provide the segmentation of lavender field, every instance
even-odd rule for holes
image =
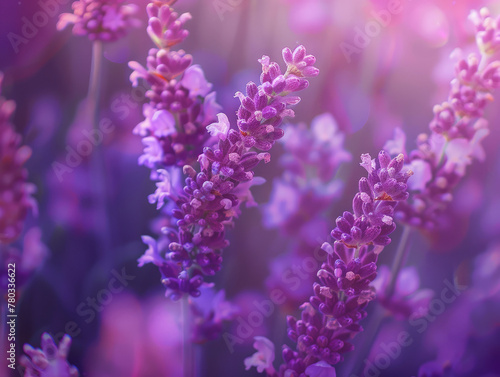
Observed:
[[[460,0],[2,0],[0,9],[0,243],[2,302],[0,376],[53,377],[217,377],[223,376],[318,377],[500,377],[500,1]]]

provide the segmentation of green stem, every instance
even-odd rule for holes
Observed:
[[[191,341],[191,328],[190,317],[189,296],[187,295],[182,298],[182,306],[183,328],[183,377],[194,377],[194,373],[195,367],[193,352],[193,345]]]
[[[357,351],[355,356],[351,356],[350,360],[346,363],[347,369],[354,372],[360,372],[364,366],[363,360],[368,357],[374,341],[383,325],[385,314],[384,308],[377,302],[374,311],[371,315],[369,323],[365,327],[367,330],[365,334],[360,334],[362,341],[360,347]],[[398,275],[401,269],[408,251],[409,249],[408,242],[411,231],[411,226],[405,225],[398,245],[391,270],[390,281],[388,286],[387,295],[389,298],[393,294]]]
[[[411,231],[411,227],[409,225],[405,225],[401,236],[391,269],[390,280],[388,285],[387,294],[388,298],[393,295],[398,276],[408,252],[410,248],[409,247],[408,242]]]
[[[89,87],[87,97],[87,102],[89,118],[91,119],[94,129],[97,129],[98,125],[97,118],[97,111],[99,99],[101,78],[102,73],[103,59],[103,45],[101,41],[94,41],[92,49],[92,57],[90,77]]]
[[[93,184],[94,194],[98,204],[97,216],[102,222],[101,228],[102,246],[103,250],[109,250],[111,244],[110,239],[109,220],[107,208],[107,188],[105,182],[106,174],[105,170],[104,155],[102,148],[102,139],[99,144],[95,146],[90,161],[91,174],[94,182]],[[101,134],[99,127],[98,113],[103,65],[103,45],[102,41],[94,41],[92,47],[92,58],[88,92],[86,101],[87,111],[87,115],[95,134]]]

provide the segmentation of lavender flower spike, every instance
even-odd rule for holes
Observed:
[[[294,115],[290,108],[301,99],[294,94],[308,86],[308,82],[302,73],[307,69],[308,76],[318,74],[311,65],[315,59],[310,55],[305,55],[305,47],[299,46],[293,53],[302,58],[287,64],[286,72],[282,73],[279,65],[265,56],[260,60],[262,64],[261,84],[247,83],[246,94],[238,92],[236,96],[240,99],[241,104],[237,114],[238,130],[231,129],[227,116],[219,113],[219,122],[211,124],[206,128],[219,140],[216,145],[204,148],[203,153],[198,156],[200,168],[199,172],[189,165],[184,166],[183,172],[187,177],[182,191],[178,193],[172,192],[171,185],[163,184],[157,188],[166,187],[168,191],[163,194],[157,191],[155,195],[162,200],[167,197],[174,201],[176,207],[172,211],[172,227],[164,229],[164,236],[155,244],[148,239],[149,248],[140,263],[151,261],[159,267],[162,274],[162,280],[167,289],[167,293],[176,300],[186,294],[197,297],[204,276],[211,276],[221,269],[222,251],[229,243],[225,236],[225,230],[240,213],[241,203],[253,200],[248,188],[255,182],[253,168],[262,161],[270,162],[270,154],[266,152],[284,133],[280,127],[285,117]]]
[[[67,27],[68,25],[73,24],[73,33],[76,35],[87,35],[90,40],[98,40],[106,42],[113,42],[125,36],[130,28],[139,26],[140,22],[134,17],[138,9],[137,5],[133,4],[125,4],[125,0],[77,0],[72,5],[73,13],[64,13],[60,15],[57,25],[57,29],[61,30]]]
[[[25,377],[78,377],[79,373],[76,367],[69,364],[66,359],[68,355],[71,343],[71,337],[65,335],[62,339],[58,348],[50,335],[44,332],[41,342],[41,349],[36,349],[26,343],[23,348],[26,355],[21,356],[20,360],[20,364],[25,367]]]
[[[416,149],[407,154],[404,147],[405,139],[404,133],[398,130],[396,137],[397,141],[389,141],[384,147],[405,155],[405,162],[418,176],[410,186],[411,200],[407,203],[401,203],[397,208],[396,217],[403,222],[412,226],[430,230],[437,228],[442,214],[453,198],[452,192],[465,175],[466,169],[474,160],[483,160],[485,156],[480,142],[489,134],[488,123],[483,114],[487,104],[493,101],[494,90],[500,87],[500,17],[493,18],[487,9],[483,8],[480,12],[472,12],[470,17],[476,28],[476,40],[480,55],[474,54],[462,57],[460,51],[455,51],[452,57],[458,58],[455,68],[455,77],[450,84],[450,90],[447,101],[433,107],[434,117],[429,125],[431,133],[418,135]]]
[[[319,282],[313,285],[313,294],[308,301],[301,306],[302,311],[300,319],[291,316],[287,318],[289,338],[297,344],[295,350],[285,345],[282,353],[284,362],[276,373],[267,373],[271,376],[303,377],[314,375],[324,375],[335,376],[334,365],[343,360],[343,354],[353,350],[353,345],[348,341],[357,333],[363,330],[359,322],[366,316],[365,307],[375,296],[374,288],[369,284],[375,279],[377,271],[376,263],[379,254],[390,241],[389,235],[396,229],[393,220],[394,210],[397,204],[407,199],[407,182],[412,172],[403,167],[403,159],[400,155],[392,159],[383,149],[375,160],[366,154],[362,156],[362,166],[368,171],[368,177],[359,179],[359,191],[353,199],[353,212],[346,212],[336,220],[337,227],[331,233],[336,240],[334,244],[324,243],[322,247],[328,254],[327,261],[323,263],[317,274]]]
[[[165,169],[172,166],[181,167],[186,164],[193,164],[209,139],[206,127],[216,119],[216,115],[222,108],[216,103],[215,92],[211,92],[212,84],[208,83],[201,68],[192,64],[192,56],[181,50],[174,51],[172,48],[182,42],[189,34],[184,25],[191,17],[190,13],[178,14],[170,7],[171,2],[162,3],[155,1],[147,5],[149,19],[147,32],[156,47],[149,50],[146,67],[132,60],[128,65],[133,71],[129,79],[135,87],[140,79],[146,81],[150,88],[145,95],[150,100],[143,108],[145,120],[134,129],[134,133],[143,137],[144,153],[138,162],[154,170]]]

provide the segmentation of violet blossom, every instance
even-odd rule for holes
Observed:
[[[483,8],[480,12],[472,12],[470,17],[476,28],[476,39],[481,55],[471,54],[462,58],[460,50],[451,55],[459,59],[455,67],[455,77],[452,81],[447,101],[434,107],[434,117],[429,126],[431,134],[420,134],[417,138],[417,148],[407,154],[405,148],[405,135],[401,130],[397,130],[394,141],[388,142],[384,148],[405,155],[405,162],[416,174],[410,185],[411,200],[397,206],[396,215],[398,219],[409,225],[429,230],[439,226],[440,217],[453,198],[453,190],[465,175],[466,169],[474,160],[482,161],[485,157],[481,142],[489,133],[488,123],[483,114],[486,105],[493,101],[493,91],[500,86],[500,63],[499,48],[500,17],[492,18],[487,9]]]
[[[133,133],[141,135],[145,153],[139,158],[139,163],[153,169],[152,178],[155,178],[157,169],[165,169],[172,166],[181,167],[187,164],[193,164],[209,139],[206,127],[216,119],[216,115],[221,109],[215,98],[215,92],[211,91],[213,85],[208,83],[201,68],[197,65],[192,65],[192,56],[181,50],[171,50],[175,46],[184,41],[189,33],[183,26],[192,16],[188,13],[179,15],[171,8],[170,3],[151,2],[147,7],[149,19],[148,34],[157,47],[149,50],[146,67],[132,60],[128,66],[134,70],[130,76],[133,86],[137,86],[139,78],[146,81],[150,88],[145,95],[150,101],[143,106],[145,120],[136,126]]]
[[[209,125],[208,129],[217,135],[218,143],[210,147],[206,147],[198,157],[200,168],[199,173],[190,165],[184,165],[183,172],[187,176],[183,190],[174,194],[166,183],[161,186],[167,188],[165,195],[175,202],[176,207],[171,211],[172,225],[163,229],[163,234],[157,242],[147,237],[149,248],[145,255],[139,259],[140,265],[151,262],[158,266],[162,274],[162,281],[172,299],[178,299],[184,295],[198,296],[205,276],[212,276],[221,269],[222,257],[222,250],[230,244],[225,235],[225,230],[240,213],[241,203],[253,200],[249,190],[254,181],[254,173],[252,169],[262,161],[269,162],[271,155],[267,152],[284,133],[281,127],[284,118],[295,115],[290,107],[299,102],[301,98],[294,94],[308,86],[308,77],[316,76],[319,71],[314,67],[315,59],[312,55],[307,55],[304,46],[299,46],[293,52],[286,47],[282,52],[288,69],[283,73],[277,63],[271,61],[266,55],[260,61],[262,65],[261,84],[247,83],[246,94],[239,92],[235,95],[240,99],[241,105],[237,113],[238,130],[230,129],[225,115],[219,115],[219,122]],[[156,196],[160,198],[162,194],[157,192]]]
[[[107,42],[113,42],[125,36],[130,28],[139,26],[140,22],[135,18],[138,8],[136,4],[126,4],[126,0],[78,0],[72,3],[73,13],[64,13],[60,15],[57,25],[57,29],[61,30],[67,27],[68,25],[73,24],[73,34],[80,36],[85,35],[92,41],[97,40]]]
[[[328,258],[317,273],[320,283],[314,283],[313,288],[314,293],[310,300],[302,305],[301,317],[297,319],[291,316],[287,318],[289,338],[296,343],[296,351],[285,345],[282,352],[284,362],[277,371],[267,372],[271,376],[304,377],[314,369],[314,373],[319,373],[317,368],[308,368],[319,362],[332,366],[343,360],[343,354],[353,350],[353,345],[349,341],[355,334],[363,330],[359,322],[366,316],[365,307],[375,296],[374,288],[369,284],[375,279],[377,271],[377,259],[384,246],[391,242],[389,236],[396,228],[393,218],[396,205],[408,198],[407,181],[413,172],[403,167],[403,155],[391,159],[383,149],[375,160],[367,154],[361,156],[361,165],[368,171],[368,178],[361,178],[359,182],[359,191],[353,198],[353,213],[346,211],[336,221],[337,227],[331,231],[331,236],[336,240],[333,245],[325,242],[322,247],[328,254]],[[334,375],[330,369],[325,369],[325,375]]]
[[[25,377],[78,377],[79,373],[76,367],[69,364],[67,358],[71,344],[71,337],[65,335],[57,347],[53,339],[48,333],[43,333],[41,341],[41,349],[36,349],[26,343],[23,348],[26,355],[21,356],[19,363],[26,368],[24,374]]]

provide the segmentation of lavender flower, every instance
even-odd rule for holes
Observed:
[[[447,102],[434,106],[434,117],[429,126],[432,134],[422,134],[417,137],[417,148],[407,154],[404,148],[405,136],[401,130],[397,131],[396,140],[385,145],[386,149],[405,154],[405,162],[417,175],[410,186],[412,200],[407,203],[402,203],[397,207],[396,217],[409,225],[425,229],[433,229],[437,227],[441,216],[449,203],[453,200],[453,190],[465,175],[466,169],[474,160],[484,160],[484,152],[480,142],[489,134],[488,123],[483,116],[484,107],[493,100],[492,92],[500,86],[500,65],[498,36],[500,32],[500,17],[494,20],[484,7],[479,13],[473,12],[470,17],[476,26],[476,39],[481,55],[471,54],[464,58],[459,51],[451,55],[459,58],[455,68],[455,77],[451,82],[451,86]]]
[[[157,190],[156,197],[170,197],[177,207],[172,210],[172,226],[164,228],[164,234],[157,242],[150,238],[144,238],[150,248],[140,260],[140,265],[151,262],[158,266],[162,274],[162,280],[172,298],[177,299],[186,294],[198,297],[204,276],[211,276],[220,270],[222,261],[222,249],[228,246],[224,231],[239,214],[241,203],[251,201],[250,186],[256,182],[252,169],[262,161],[269,162],[270,154],[266,152],[284,133],[281,127],[284,118],[294,114],[290,107],[301,99],[295,93],[307,87],[309,81],[304,77],[318,75],[318,70],[312,66],[315,60],[312,55],[307,55],[304,46],[298,46],[293,53],[288,49],[283,49],[283,55],[288,62],[286,72],[282,73],[278,64],[269,60],[265,55],[261,60],[262,66],[261,84],[248,83],[246,93],[235,93],[242,103],[237,113],[238,130],[230,129],[226,116],[219,114],[219,122],[206,127],[220,140],[212,147],[205,147],[203,152],[198,158],[200,169],[199,173],[190,165],[184,165],[183,171],[187,177],[182,192],[174,193],[170,190],[171,185],[165,183],[159,186],[167,189],[163,196]]]
[[[23,166],[31,155],[31,149],[27,146],[21,146],[21,136],[16,133],[13,126],[9,120],[15,109],[15,102],[6,100],[4,97],[0,97],[0,175],[2,178],[0,181],[0,244],[7,244],[12,242],[18,238],[22,231],[25,218],[30,210],[36,210],[36,203],[32,197],[35,190],[35,186],[27,181],[27,171]],[[0,72],[0,92],[3,79],[3,74]]]
[[[494,19],[487,8],[483,8],[478,12],[476,11],[472,11],[469,18],[473,23],[476,28],[476,40],[482,54],[492,55],[496,53],[500,50],[500,18]]]
[[[359,191],[355,196],[353,202],[353,213],[347,211],[336,220],[337,226],[330,234],[336,240],[333,246],[325,242],[322,247],[328,254],[327,260],[321,267],[317,275],[320,282],[313,285],[314,294],[309,301],[301,306],[302,311],[300,320],[291,316],[287,317],[289,338],[297,344],[296,351],[285,345],[283,349],[284,362],[277,371],[267,372],[271,376],[295,376],[306,377],[309,373],[335,375],[330,367],[343,360],[343,353],[351,351],[354,346],[348,341],[363,328],[359,323],[366,315],[364,308],[375,296],[374,288],[370,284],[376,276],[378,254],[390,241],[389,235],[395,230],[393,216],[396,205],[408,198],[407,182],[412,172],[403,168],[403,156],[399,155],[392,160],[383,149],[375,160],[366,154],[362,156],[362,166],[368,171],[368,178],[361,178],[359,182]]]
[[[60,15],[57,25],[57,29],[61,30],[67,27],[68,25],[73,24],[73,33],[76,35],[87,35],[90,40],[98,40],[108,42],[115,41],[125,36],[131,27],[137,27],[141,23],[134,17],[138,9],[137,5],[133,4],[125,4],[125,0],[78,0],[72,3],[73,13],[64,13]]]
[[[215,120],[216,113],[220,111],[220,106],[216,103],[215,92],[211,92],[212,85],[206,81],[203,70],[197,65],[191,65],[193,57],[182,50],[174,51],[170,49],[181,42],[189,35],[183,24],[192,18],[189,13],[178,15],[167,3],[153,2],[147,5],[149,19],[148,34],[157,47],[150,49],[145,68],[135,60],[128,64],[135,71],[129,76],[133,86],[137,86],[139,79],[145,80],[151,87],[146,94],[150,102],[144,105],[143,112],[146,119],[134,128],[134,133],[140,135],[145,146],[144,153],[138,162],[154,170],[175,166],[181,167],[186,164],[193,164],[209,138],[205,128]]]
[[[78,377],[79,373],[76,367],[70,365],[66,359],[68,355],[71,343],[71,337],[65,335],[62,339],[58,347],[50,335],[44,332],[41,342],[41,349],[36,349],[26,343],[23,348],[26,355],[21,356],[19,361],[21,365],[26,367],[24,377]]]

